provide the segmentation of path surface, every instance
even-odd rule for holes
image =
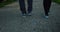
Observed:
[[[33,7],[32,16],[23,17],[21,16],[21,12],[19,8],[19,4],[18,1],[14,3],[8,5],[2,8],[0,8],[0,32],[60,32],[60,5],[56,4],[57,3],[52,3],[50,11],[49,17],[50,18],[46,19],[41,16],[44,16],[43,1],[44,0],[33,0]]]

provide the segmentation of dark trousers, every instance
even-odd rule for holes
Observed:
[[[20,9],[22,13],[26,13],[25,1],[26,0],[19,0],[20,8]],[[33,0],[27,0],[28,6],[28,12],[29,14],[32,10],[32,4]]]
[[[0,4],[2,1],[4,0],[0,0]]]
[[[51,0],[44,0],[43,3],[44,8],[45,12],[45,16],[46,14],[48,17],[48,13],[50,9],[51,4]]]

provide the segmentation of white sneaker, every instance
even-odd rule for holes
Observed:
[[[25,17],[27,16],[23,16],[21,17]]]
[[[26,14],[29,16],[31,16],[31,13]]]
[[[48,16],[46,16],[44,17],[48,19]]]
[[[26,14],[22,14],[22,17],[26,17]]]

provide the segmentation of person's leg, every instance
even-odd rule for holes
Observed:
[[[28,13],[31,13],[32,9],[32,4],[33,0],[27,0],[28,4]]]
[[[43,3],[45,14],[47,17],[48,15],[48,13],[50,9],[51,4],[51,0],[44,0]]]
[[[22,13],[22,14],[26,14],[25,2],[24,0],[19,0],[20,9]]]
[[[2,0],[0,0],[0,3],[4,1]]]

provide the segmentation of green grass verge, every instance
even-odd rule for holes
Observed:
[[[52,0],[55,2],[59,4],[60,4],[60,0]]]
[[[16,1],[17,0],[7,0],[7,1],[0,3],[0,8],[4,7],[5,5],[10,4]]]

